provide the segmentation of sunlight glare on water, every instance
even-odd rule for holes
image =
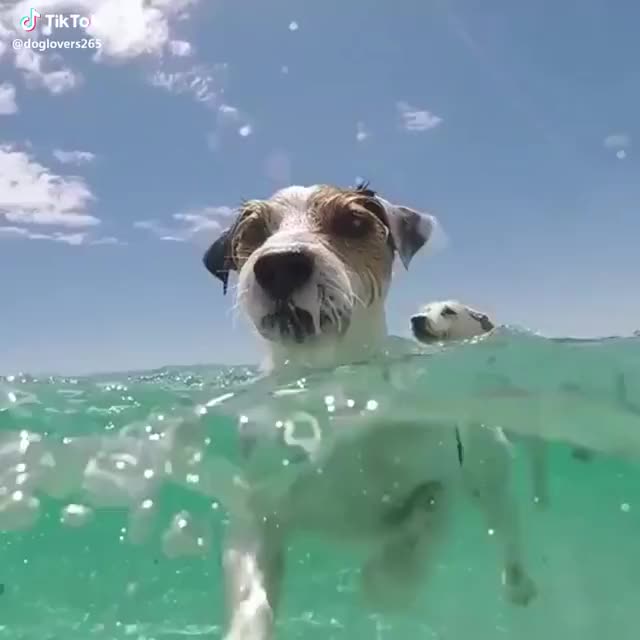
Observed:
[[[366,430],[373,419],[451,425],[468,421],[504,427],[512,441],[516,468],[515,489],[523,514],[527,553],[540,596],[524,609],[502,601],[494,534],[467,505],[458,505],[456,521],[425,585],[419,609],[403,616],[385,617],[364,606],[357,591],[358,565],[350,550],[300,539],[292,542],[279,632],[284,639],[517,638],[634,639],[635,616],[640,600],[640,472],[640,342],[637,338],[591,341],[549,340],[506,329],[485,340],[290,379],[262,380],[252,368],[170,368],[144,373],[78,378],[10,375],[0,378],[0,637],[12,640],[96,638],[176,639],[187,636],[221,638],[222,608],[219,551],[229,509],[241,512],[253,485],[273,490],[285,486],[326,449]],[[543,508],[533,502],[520,438],[537,434],[549,442],[549,501]]]

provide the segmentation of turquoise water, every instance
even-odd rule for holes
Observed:
[[[365,429],[371,418],[453,424],[468,421],[505,427],[513,443],[514,484],[524,525],[527,562],[540,594],[526,609],[505,603],[500,590],[498,551],[477,512],[465,502],[456,506],[455,520],[416,608],[399,616],[385,616],[366,607],[357,591],[358,563],[350,550],[298,538],[292,543],[278,637],[285,639],[537,639],[542,638],[636,640],[640,586],[640,339],[550,340],[504,329],[490,338],[410,356],[390,356],[382,361],[315,373],[311,376],[263,380],[249,367],[176,368],[84,378],[5,376],[0,382],[0,638],[14,640],[95,639],[175,640],[186,637],[221,638],[222,612],[219,555],[227,508],[239,504],[243,482],[277,486],[289,481],[322,448],[356,429]],[[549,446],[549,502],[544,508],[534,503],[522,436],[541,435]],[[252,465],[245,464],[236,430],[238,420],[253,439]],[[576,448],[589,449],[591,457],[573,455]]]

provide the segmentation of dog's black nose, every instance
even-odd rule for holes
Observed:
[[[411,323],[413,331],[420,333],[424,332],[426,327],[426,321],[425,317],[420,315],[416,315],[411,317]]]
[[[285,300],[309,281],[313,272],[313,260],[311,256],[300,250],[288,250],[284,251],[272,251],[260,257],[254,265],[254,274],[259,285],[273,298],[279,300]]]

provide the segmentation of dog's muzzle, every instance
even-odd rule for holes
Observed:
[[[260,323],[260,330],[263,335],[268,338],[278,337],[285,340],[289,339],[301,344],[308,338],[315,334],[315,328],[312,315],[307,311],[288,303],[280,303],[275,312],[264,316]]]
[[[285,250],[274,250],[264,254],[256,262],[253,268],[256,281],[268,296],[278,304],[284,303],[309,282],[313,274],[314,266],[313,256],[301,249],[289,249]]]
[[[434,342],[440,339],[433,330],[426,316],[422,315],[415,315],[411,317],[411,325],[413,334],[416,339],[423,342]]]
[[[302,343],[316,337],[343,334],[349,326],[350,312],[344,305],[338,304],[330,286],[317,277],[316,270],[322,268],[313,252],[304,246],[271,249],[259,257],[253,266],[253,272],[256,284],[269,301],[270,310],[257,321],[256,325],[262,336],[269,340]]]

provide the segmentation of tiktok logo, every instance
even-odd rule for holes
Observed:
[[[35,30],[37,25],[37,20],[42,16],[39,12],[33,8],[30,8],[29,15],[22,17],[20,21],[20,25],[25,32],[31,32]]]

